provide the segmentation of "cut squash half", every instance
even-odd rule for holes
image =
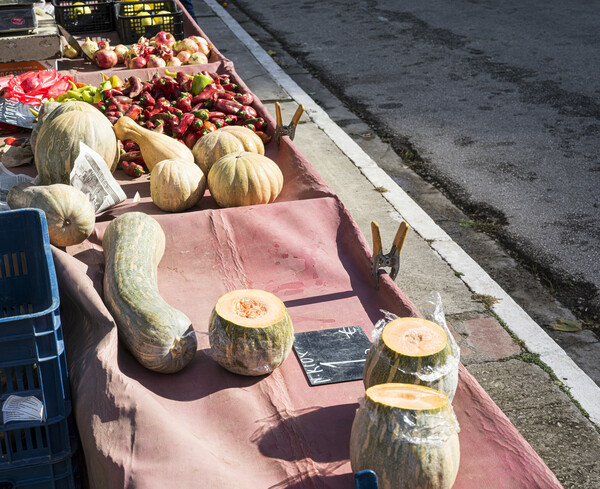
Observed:
[[[253,376],[268,374],[284,362],[291,350],[294,338],[292,322],[284,303],[274,295],[266,291],[255,289],[241,289],[232,291],[222,296],[217,302],[211,314],[209,326],[209,339],[213,357],[221,366],[234,373]]]
[[[435,323],[421,318],[408,317],[395,319],[385,326],[380,337],[375,342],[368,353],[363,373],[363,381],[366,389],[377,384],[394,382],[424,385],[445,393],[452,401],[458,381],[458,361],[452,354],[452,349],[449,338],[444,329]]]
[[[350,449],[350,459],[353,472],[370,469],[376,472],[380,489],[410,489],[415,488],[438,489],[450,489],[456,478],[460,461],[460,450],[457,425],[447,396],[430,388],[409,384],[388,383],[374,386],[367,389],[364,399],[356,414],[351,430]]]

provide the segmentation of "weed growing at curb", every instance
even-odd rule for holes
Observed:
[[[551,367],[541,360],[539,354],[532,353],[527,350],[524,341],[520,339],[510,330],[505,322],[496,314],[492,312],[491,314],[506,331],[510,336],[523,350],[520,354],[514,355],[500,360],[502,363],[514,359],[529,363],[535,364],[548,374],[553,381],[578,409],[582,414],[592,425],[597,432],[600,433],[600,427],[591,421],[588,413],[572,395],[569,388],[556,376]]]
[[[382,186],[377,186],[379,187],[375,187],[375,190],[380,193],[385,193],[390,191],[386,188]]]
[[[473,293],[471,297],[474,301],[478,302],[484,305],[484,307],[487,312],[491,312],[491,310],[494,304],[498,303],[502,299],[500,299],[488,294],[483,294]]]

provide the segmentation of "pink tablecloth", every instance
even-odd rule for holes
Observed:
[[[410,301],[387,275],[382,276],[380,290],[373,289],[369,266],[371,250],[346,209],[290,141],[285,137],[279,150],[273,141],[266,153],[279,164],[285,176],[285,188],[275,204],[233,209],[218,209],[208,192],[197,208],[181,214],[164,214],[150,202],[148,177],[135,181],[116,172],[129,198],[139,191],[143,200],[135,207],[130,200],[99,217],[93,236],[81,246],[54,251],[61,292],[61,312],[65,335],[75,416],[79,432],[87,483],[92,489],[301,488],[347,489],[353,487],[348,446],[352,419],[364,390],[360,381],[310,387],[293,352],[279,369],[267,377],[251,378],[234,375],[219,367],[210,356],[207,333],[209,315],[218,297],[229,290],[248,287],[265,289],[279,296],[288,307],[296,332],[359,325],[369,335],[375,322],[382,317],[381,309],[400,315],[420,315]],[[191,364],[178,374],[163,375],[144,370],[119,343],[115,323],[102,302],[103,255],[100,240],[109,221],[116,215],[133,210],[153,214],[167,235],[166,253],[159,266],[159,287],[166,301],[191,317],[199,342],[199,351]],[[462,366],[454,406],[460,424],[461,464],[455,489],[552,489],[561,487],[556,478],[472,377]],[[231,63],[215,51],[217,60],[208,68],[232,73],[244,88]],[[259,101],[255,107],[267,117],[273,130],[273,121]],[[76,76],[83,82],[88,75],[81,73]]]

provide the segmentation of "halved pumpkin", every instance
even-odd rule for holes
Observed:
[[[255,376],[267,374],[282,364],[289,354],[293,344],[294,337],[292,321],[283,302],[274,295],[266,291],[255,289],[239,289],[225,294],[217,302],[211,314],[209,325],[209,340],[213,357],[222,367],[236,374]]]
[[[410,384],[386,383],[368,388],[353,422],[350,441],[350,459],[353,472],[370,469],[376,472],[380,489],[450,489],[455,481],[460,461],[460,450],[457,423],[447,396],[435,390]]]
[[[441,391],[452,400],[456,390],[458,379],[458,362],[452,355],[452,349],[448,336],[442,327],[431,321],[419,318],[409,317],[395,319],[385,326],[380,337],[373,345],[368,353],[363,372],[363,381],[366,388],[379,384],[393,382],[419,384]]]

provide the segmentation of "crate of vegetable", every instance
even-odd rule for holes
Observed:
[[[115,19],[113,5],[113,0],[87,0],[84,2],[77,0],[51,0],[53,4],[57,23],[62,26],[69,32],[74,34],[79,33],[90,33],[106,32],[114,30],[115,26]]]
[[[147,82],[133,75],[125,80],[125,86],[101,91],[102,101],[93,103],[114,125],[121,118],[126,116],[146,130],[167,135],[178,140],[191,150],[200,138],[222,127],[231,126],[243,126],[257,134],[265,143],[271,139],[265,132],[267,124],[252,106],[254,99],[250,92],[241,93],[238,88],[230,79],[230,75],[204,71],[191,75],[181,72],[170,72],[166,69],[164,77],[157,73]],[[142,175],[146,170],[139,146],[126,138],[120,138],[123,142],[123,153],[120,158],[121,168],[133,177]]]
[[[117,26],[117,31],[121,40],[125,44],[133,44],[141,37],[150,38],[156,35],[158,32],[163,31],[170,33],[178,40],[182,40],[184,36],[183,25],[183,15],[182,11],[178,9],[176,3],[171,0],[162,0],[153,2],[141,1],[135,1],[115,2],[114,9]]]

